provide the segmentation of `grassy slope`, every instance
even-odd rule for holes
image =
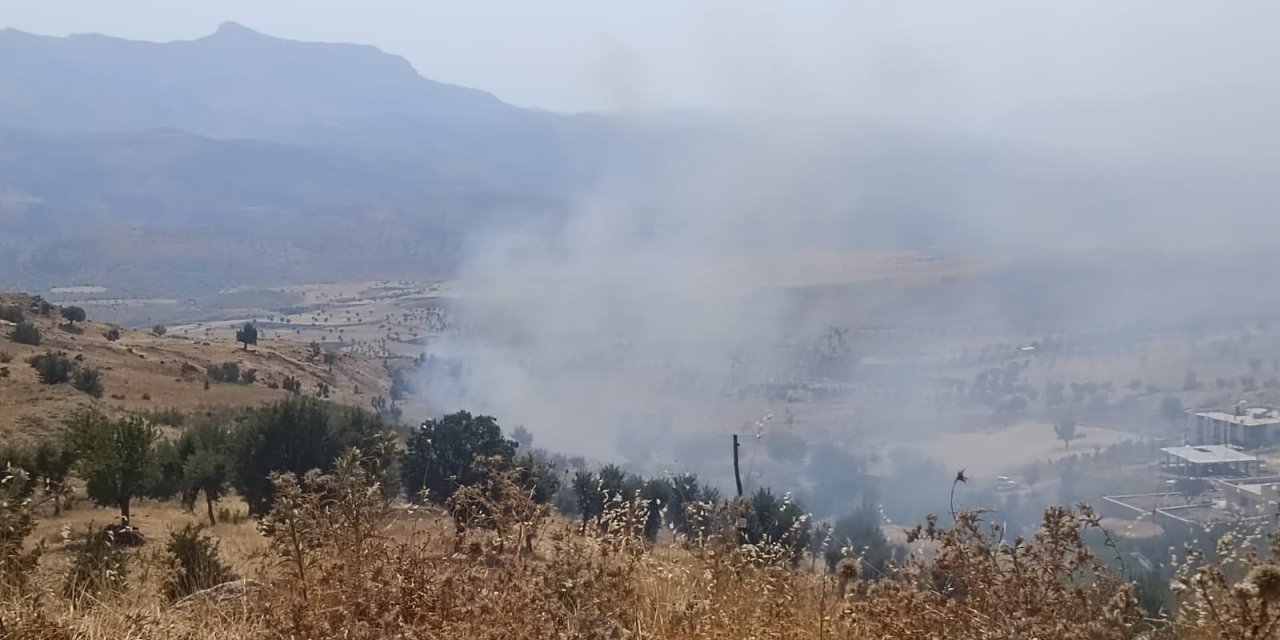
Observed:
[[[389,382],[381,363],[376,358],[344,353],[331,372],[321,362],[308,362],[308,346],[298,342],[267,340],[247,351],[228,339],[195,340],[176,336],[156,336],[148,332],[121,329],[121,339],[110,343],[103,335],[110,327],[90,320],[69,331],[55,309],[53,318],[26,313],[40,328],[43,338],[41,346],[20,345],[6,339],[10,326],[0,327],[0,353],[10,354],[9,375],[0,379],[0,439],[30,440],[52,433],[74,407],[96,403],[106,411],[163,411],[171,408],[186,412],[209,406],[250,405],[285,397],[287,392],[266,386],[291,375],[303,381],[303,393],[315,394],[320,380],[330,384],[335,401],[367,407],[372,395],[388,393]],[[71,357],[83,356],[82,366],[101,369],[105,392],[96,400],[68,385],[42,385],[26,359],[47,350],[65,351]],[[231,361],[238,362],[241,370],[258,369],[256,382],[248,385],[212,383],[204,390],[206,366]],[[22,294],[0,294],[0,305],[18,304],[27,310],[33,298]],[[353,393],[358,385],[361,395]]]

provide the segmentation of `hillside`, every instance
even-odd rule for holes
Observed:
[[[0,380],[0,439],[30,440],[54,432],[74,407],[94,404],[110,412],[190,412],[206,407],[255,404],[287,397],[287,390],[268,388],[290,375],[302,381],[302,392],[314,396],[321,381],[329,385],[336,401],[367,407],[372,396],[387,393],[390,385],[380,360],[365,356],[342,353],[331,371],[319,361],[309,362],[307,344],[276,339],[264,331],[258,345],[248,350],[228,338],[199,340],[120,328],[120,340],[110,342],[104,335],[111,326],[89,320],[69,329],[56,310],[48,317],[37,314],[38,299],[24,294],[0,293],[0,306],[18,305],[43,335],[40,346],[21,345],[6,339],[0,342],[0,353],[9,360],[0,367],[8,371]],[[79,367],[100,369],[105,393],[97,400],[67,384],[42,384],[27,359],[49,351],[61,351],[78,360]],[[257,378],[252,384],[211,382],[205,389],[206,368],[235,361],[241,370],[257,369]],[[7,335],[13,326],[0,320],[0,331]]]

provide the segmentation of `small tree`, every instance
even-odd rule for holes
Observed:
[[[243,343],[244,349],[247,350],[249,345],[256,345],[258,341],[258,331],[255,324],[251,322],[246,322],[241,328],[236,331],[236,341]]]
[[[64,438],[54,442],[44,440],[36,447],[32,460],[33,468],[44,489],[45,496],[53,500],[55,516],[60,515],[63,503],[72,491],[67,480],[76,461],[76,451]]]
[[[166,334],[167,330],[166,326],[162,324],[155,324],[152,328],[152,333],[157,336],[162,336]]]
[[[1054,428],[1056,436],[1064,442],[1064,448],[1069,450],[1069,442],[1076,437],[1076,432],[1077,424],[1072,420],[1068,419],[1055,423]]]
[[[110,342],[118,341],[121,337],[121,333],[118,327],[113,326],[103,333],[104,337]]]
[[[1175,482],[1174,488],[1176,492],[1183,496],[1188,505],[1199,496],[1207,492],[1212,488],[1209,482],[1203,478],[1183,477],[1179,477]]]
[[[207,515],[211,526],[216,524],[214,504],[224,496],[229,486],[230,464],[224,452],[210,448],[199,448],[187,459],[183,467],[184,501],[193,502],[197,494],[204,493]]]
[[[87,318],[86,312],[82,307],[76,306],[68,306],[61,309],[61,316],[68,321],[68,324],[72,326],[77,322],[84,322]]]
[[[85,481],[89,499],[102,506],[117,506],[123,519],[129,519],[131,501],[148,487],[154,474],[154,448],[158,435],[157,430],[138,416],[128,416],[115,421],[110,419],[97,410],[90,409],[78,412],[67,422],[78,459],[77,472]]]
[[[29,322],[20,322],[9,332],[9,339],[16,343],[37,346],[41,343],[41,332],[35,325]]]

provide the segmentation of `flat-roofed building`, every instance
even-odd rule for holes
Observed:
[[[1259,475],[1261,466],[1259,458],[1224,445],[1189,445],[1163,448],[1164,459],[1161,464],[1162,470],[1175,475],[1194,477],[1251,477]]]
[[[1256,448],[1280,443],[1280,412],[1270,408],[1249,408],[1241,407],[1233,412],[1210,411],[1191,414],[1188,436],[1190,442],[1201,445],[1230,445],[1248,448]]]

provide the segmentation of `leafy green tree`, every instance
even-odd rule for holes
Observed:
[[[432,420],[428,420],[410,433],[402,465],[402,482],[411,500],[418,500],[422,490],[427,489],[427,500],[437,504],[444,504],[460,486],[476,484],[481,478],[472,464],[478,456],[491,457],[499,455],[508,467],[514,459],[518,444],[505,438],[495,419],[489,416],[474,416],[464,410]]]
[[[243,343],[244,349],[247,350],[249,345],[256,345],[258,341],[258,331],[255,324],[251,322],[246,322],[241,328],[236,330],[236,341]]]
[[[104,391],[100,369],[81,368],[74,371],[72,383],[76,389],[96,398],[100,398]]]
[[[300,396],[286,399],[250,412],[242,424],[231,435],[229,451],[231,484],[249,505],[250,514],[259,515],[269,512],[275,495],[270,476],[276,472],[302,475],[313,469],[327,469],[344,451],[354,448],[364,452],[377,472],[384,491],[390,493],[398,491],[393,450],[388,446],[392,435],[386,423],[370,413],[356,408],[338,406],[312,398]]]
[[[838,518],[831,529],[831,539],[824,552],[824,559],[829,571],[834,571],[840,560],[847,557],[859,558],[863,577],[869,579],[883,576],[889,564],[899,553],[889,541],[881,528],[879,515],[873,507],[866,506]]]
[[[671,486],[665,479],[657,478],[650,478],[644,482],[640,491],[640,497],[647,502],[646,518],[643,528],[643,536],[650,541],[655,541],[662,527],[663,519],[663,508],[670,499],[671,493]]]
[[[1076,437],[1077,424],[1073,420],[1067,419],[1058,422],[1054,424],[1054,430],[1057,438],[1064,442],[1064,448],[1069,449],[1069,442]]]
[[[603,493],[599,488],[599,480],[595,474],[586,470],[577,470],[572,482],[572,489],[577,501],[578,512],[582,519],[584,529],[593,518],[597,518],[603,513],[604,497]]]
[[[811,524],[802,503],[789,496],[781,498],[776,496],[767,488],[760,488],[749,499],[749,516],[747,520],[747,540],[752,544],[759,544],[767,541],[781,544],[791,551],[795,561],[810,547]]]
[[[174,442],[167,439],[160,439],[155,444],[152,458],[155,472],[151,477],[151,481],[144,490],[144,495],[150,498],[161,500],[168,500],[180,495],[183,484],[183,459]]]
[[[42,339],[40,330],[32,322],[18,322],[15,327],[9,332],[9,339],[16,343],[37,346],[41,343]]]
[[[71,490],[68,480],[78,457],[73,446],[63,438],[52,441],[46,439],[37,445],[32,456],[32,467],[44,489],[45,495],[53,500],[55,516],[60,515],[63,503],[70,494]]]
[[[1179,398],[1175,396],[1167,396],[1162,400],[1159,411],[1161,418],[1175,425],[1186,418],[1186,410],[1183,404]]]
[[[68,306],[61,309],[61,316],[68,321],[68,324],[73,325],[77,322],[84,322],[87,318],[87,313],[82,307],[76,306]]]
[[[44,354],[34,356],[27,361],[36,370],[39,380],[44,384],[60,384],[68,382],[71,378],[74,367],[73,363],[64,352],[48,351]]]
[[[216,524],[214,504],[224,496],[229,488],[230,474],[230,462],[226,453],[206,448],[200,448],[186,460],[183,468],[184,502],[192,503],[197,495],[202,493],[205,498],[207,516],[211,526]]]
[[[78,411],[68,422],[70,437],[78,457],[77,472],[85,480],[88,497],[100,506],[118,506],[123,519],[129,519],[132,498],[142,495],[155,473],[154,449],[159,432],[139,416],[127,416],[114,421],[95,409]]]

